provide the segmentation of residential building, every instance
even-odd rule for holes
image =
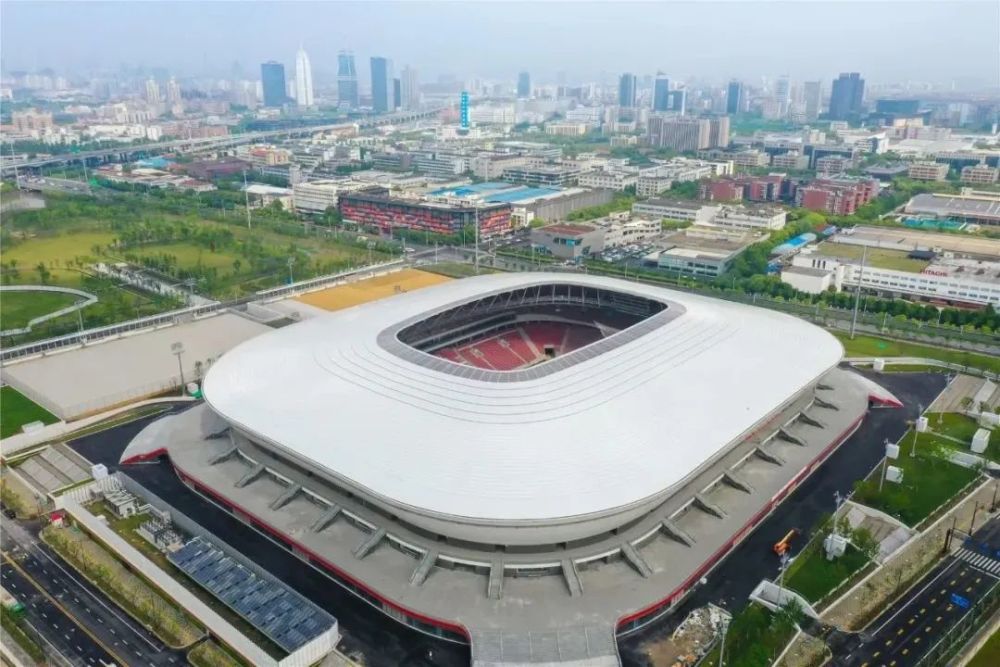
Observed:
[[[946,180],[949,170],[949,164],[943,163],[924,161],[918,161],[910,164],[908,168],[908,177],[913,180],[934,181],[942,181]]]
[[[12,111],[11,121],[15,131],[20,134],[30,135],[36,138],[43,134],[48,133],[53,131],[55,127],[53,119],[53,114],[50,112],[40,112],[36,109],[32,108],[24,111]]]
[[[696,223],[708,223],[719,213],[722,207],[718,205],[713,205],[700,202],[654,198],[635,202],[632,207],[632,214],[659,219],[675,220]]]
[[[286,86],[284,65],[274,61],[269,61],[261,65],[261,73],[263,106],[267,107],[276,108],[284,105],[286,101]]]
[[[518,74],[517,83],[517,97],[521,99],[527,99],[531,97],[531,86],[530,75],[528,71],[523,71]]]
[[[630,73],[625,73],[620,76],[619,83],[618,106],[627,109],[634,109],[636,106],[637,92],[637,79],[635,75]]]
[[[842,73],[833,81],[828,115],[831,120],[847,120],[861,113],[864,94],[864,81],[858,72],[853,73]]]
[[[399,107],[404,110],[413,110],[418,108],[420,104],[420,95],[418,73],[415,68],[408,66],[401,71],[400,79],[400,92]]]
[[[679,152],[692,151],[710,147],[711,125],[709,119],[697,118],[685,118],[669,116],[654,115],[649,118],[648,133],[648,139],[651,146],[674,149]]]
[[[803,98],[804,120],[807,122],[813,122],[818,119],[821,111],[822,97],[822,86],[820,81],[807,81],[803,83]]]
[[[295,100],[298,107],[312,107],[314,103],[313,83],[311,65],[308,55],[302,47],[297,50],[296,59]]]
[[[152,107],[157,107],[161,102],[161,94],[159,84],[154,78],[150,77],[145,83],[145,101]]]
[[[174,77],[170,77],[166,86],[166,103],[172,108],[182,104],[182,99],[180,87],[178,83]]]
[[[807,170],[809,165],[809,158],[797,152],[790,152],[776,155],[771,157],[771,166],[777,168],[793,170]]]
[[[382,57],[374,57],[370,58],[371,78],[372,102],[373,110],[377,113],[384,113],[393,111],[397,107],[393,82],[394,78],[392,60]]]
[[[731,115],[744,112],[746,108],[746,101],[744,95],[744,83],[734,80],[728,83],[726,101],[726,113]]]
[[[236,153],[238,158],[248,161],[255,167],[271,166],[289,164],[291,159],[291,152],[290,150],[270,145],[244,145],[237,147]]]
[[[338,61],[337,84],[338,91],[337,98],[339,104],[350,107],[357,107],[359,103],[359,95],[355,61],[353,54],[347,51],[341,51],[338,55]]]
[[[880,189],[879,180],[872,178],[856,178],[841,176],[828,178],[818,178],[807,185],[798,188],[795,194],[797,205],[811,210],[822,211],[838,215],[852,215],[856,210],[876,197]]]
[[[833,155],[829,155],[816,160],[815,169],[819,174],[840,174],[854,167],[854,161],[844,156]]]
[[[654,84],[652,108],[653,112],[665,112],[669,110],[669,78],[662,72],[657,72],[656,78]]]
[[[728,116],[710,117],[709,144],[710,147],[727,147],[730,142],[730,120]]]
[[[967,166],[961,169],[961,178],[962,182],[972,184],[995,184],[998,180],[998,168],[980,164],[981,165]]]

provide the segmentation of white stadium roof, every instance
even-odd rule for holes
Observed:
[[[389,502],[423,512],[491,521],[524,521],[583,516],[636,504],[677,484],[840,361],[844,350],[834,336],[804,321],[780,313],[624,281],[582,275],[520,273],[483,276],[455,281],[321,316],[256,337],[231,350],[211,367],[204,385],[207,402],[226,420],[266,441],[289,450]],[[555,282],[590,286],[665,300],[683,307],[684,313],[640,337],[551,374],[518,382],[489,382],[445,373],[399,357],[376,343],[379,333],[408,319],[492,292]]]

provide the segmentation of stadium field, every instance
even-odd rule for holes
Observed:
[[[407,292],[450,281],[449,277],[414,269],[404,269],[404,270],[344,285],[329,288],[296,297],[298,301],[330,311],[335,311],[394,295],[400,292]]]

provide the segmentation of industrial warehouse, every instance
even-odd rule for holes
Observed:
[[[212,366],[204,383],[205,403],[149,424],[126,448],[121,461],[132,463],[167,456],[184,483],[248,523],[397,621],[444,639],[471,644],[473,663],[546,662],[618,665],[616,637],[633,632],[675,608],[706,574],[856,429],[873,403],[898,406],[897,399],[862,376],[837,368],[844,352],[835,337],[808,323],[782,314],[616,279],[564,274],[483,275],[320,316],[242,343]]]

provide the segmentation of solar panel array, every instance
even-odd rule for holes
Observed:
[[[336,622],[331,616],[276,581],[264,578],[243,565],[201,537],[195,537],[179,550],[168,555],[169,560],[186,574],[222,601],[283,649],[291,653],[330,628]]]

